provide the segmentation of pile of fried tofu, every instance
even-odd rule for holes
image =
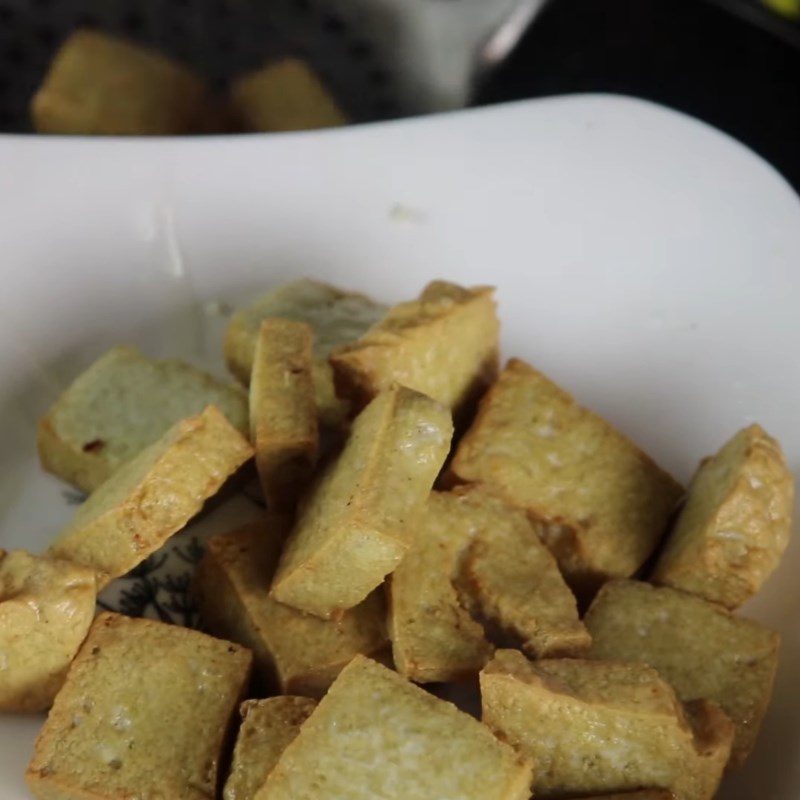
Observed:
[[[628,438],[528,363],[515,358],[499,369],[499,324],[493,290],[433,280],[416,299],[388,307],[365,296],[303,279],[274,289],[231,315],[223,349],[236,383],[221,381],[180,360],[153,361],[131,347],[115,347],[78,376],[40,422],[38,446],[43,467],[89,495],[44,555],[0,551],[0,711],[49,711],[26,776],[38,800],[120,800],[124,798],[270,800],[525,800],[530,797],[710,800],[726,771],[742,767],[752,750],[773,690],[779,635],[736,613],[776,568],[790,536],[794,483],[778,443],[755,424],[735,434],[716,455],[702,461],[687,491]],[[239,491],[253,465],[265,502],[248,523],[210,537],[191,589],[200,611],[202,631],[94,609],[97,591],[136,567],[197,515],[216,493]],[[478,698],[481,714],[472,716],[441,697]]]
[[[31,125],[38,133],[59,134],[142,136],[248,132],[279,132],[336,127],[346,124],[348,119],[315,70],[304,60],[291,55],[273,59],[235,78],[224,92],[214,91],[202,77],[184,64],[137,42],[126,40],[98,29],[77,29],[61,43],[41,84],[30,102]]]

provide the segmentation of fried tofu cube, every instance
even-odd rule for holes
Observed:
[[[425,800],[433,798],[458,798],[462,800],[527,800],[530,794],[531,765],[491,734],[486,727],[448,703],[411,684],[396,673],[364,657],[357,657],[346,667],[279,760],[254,800],[318,800],[322,793],[327,800]]]
[[[37,443],[43,468],[89,493],[108,479],[116,470],[166,433],[172,425],[187,417],[199,413],[209,405],[216,405],[233,425],[245,436],[249,433],[247,396],[239,387],[226,384],[184,362],[177,360],[150,360],[133,347],[115,347],[95,362],[70,385],[38,424]]]
[[[223,790],[223,800],[253,800],[285,749],[296,737],[302,725],[316,707],[316,701],[306,697],[281,696],[260,700],[249,700],[244,702],[240,709],[242,721],[234,749],[230,771]]]
[[[493,653],[484,632],[484,624],[493,637],[520,643],[532,656],[579,655],[587,651],[591,639],[578,617],[576,601],[559,572],[554,558],[542,543],[524,511],[510,506],[485,487],[472,486],[445,493],[432,492],[415,529],[412,547],[390,579],[390,631],[396,668],[402,675],[417,682],[449,681],[477,673]]]
[[[345,125],[348,120],[336,101],[307,63],[297,58],[283,58],[245,75],[235,81],[231,89],[231,105],[246,131],[279,132],[335,127]]]
[[[419,683],[452,681],[477,673],[491,657],[493,648],[485,638],[483,628],[462,605],[454,582],[457,578],[461,558],[469,543],[473,516],[455,494],[432,492],[414,529],[413,544],[389,580],[389,623],[395,667],[402,676]]]
[[[317,461],[319,446],[318,416],[313,383],[313,334],[310,326],[304,323],[276,318],[263,321],[258,338],[250,387],[250,412],[251,440],[254,444],[256,465],[262,488],[269,508],[276,511],[291,511],[312,475]]]
[[[33,99],[31,110],[34,128],[39,132],[62,134],[165,135],[194,132],[201,127],[208,94],[205,84],[186,67],[149,49],[97,31],[79,30],[71,35],[59,49],[42,84]]]
[[[116,578],[128,572],[150,555],[200,511],[205,501],[216,493],[228,477],[254,454],[250,445],[213,405],[200,414],[178,422],[159,439],[118,470],[79,507],[72,521],[53,543],[48,551],[51,556],[70,560],[95,569],[99,588]]]
[[[671,790],[679,800],[710,800],[716,790],[729,755],[734,726],[719,708],[702,700],[684,712],[672,689],[655,670],[643,664],[563,659],[530,662],[517,650],[500,650],[480,674],[483,720],[502,740],[509,742],[536,765],[534,795],[544,798],[617,792],[649,786]]]
[[[386,307],[361,294],[344,291],[323,283],[302,279],[282,285],[258,298],[250,305],[234,313],[226,332],[224,347],[225,358],[229,369],[244,384],[250,383],[257,339],[261,324],[264,320],[277,317],[306,323],[312,327],[314,342],[314,361],[313,374],[317,404],[322,424],[331,427],[340,426],[349,412],[349,406],[335,394],[332,369],[327,359],[335,346],[357,339],[385,314]]]
[[[652,577],[653,581],[695,594],[733,609],[754,595],[778,565],[790,537],[794,490],[794,482],[779,444],[758,425],[752,425],[740,431],[713,457],[702,462],[692,481],[686,503],[660,557]]]
[[[31,794],[39,800],[115,800],[138,797],[163,797],[206,800],[215,796],[221,762],[235,712],[247,687],[252,655],[241,647],[192,630],[147,619],[135,619],[108,613],[99,614],[76,658],[39,735],[26,777]]]
[[[581,594],[591,594],[603,582],[614,577],[628,577],[641,567],[656,546],[682,494],[682,488],[634,444],[596,414],[579,406],[574,399],[542,374],[518,359],[512,359],[481,401],[477,417],[459,444],[450,469],[452,478],[469,483],[484,483],[496,489],[507,501],[526,510],[539,526],[540,535],[555,556],[569,584]]]
[[[330,358],[340,395],[352,398],[357,406],[361,406],[396,382],[426,394],[457,412],[464,409],[481,394],[497,373],[499,327],[492,287],[465,288],[443,281],[434,281],[427,286],[417,300],[397,305],[358,340],[335,349]]]
[[[326,619],[359,603],[395,569],[410,546],[411,531],[446,457],[452,435],[452,421],[448,410],[428,397],[399,385],[379,395],[357,416],[343,451],[327,470],[306,499],[296,525],[289,536],[271,587],[271,596],[278,601]]]
[[[63,683],[69,666],[87,634],[95,613],[96,588],[94,570],[64,560],[35,556],[20,550],[8,552],[0,549],[0,712],[38,712],[48,708]]]
[[[257,673],[265,691],[321,697],[345,665],[357,654],[374,655],[386,646],[385,604],[382,592],[373,592],[364,601],[334,620],[323,620],[277,602],[269,597],[267,590],[278,561],[282,544],[288,530],[288,520],[267,514],[263,518],[231,532],[212,537],[207,543],[206,552],[196,571],[193,588],[204,624],[211,633],[240,643],[253,651]]]
[[[538,537],[536,528],[521,509],[510,506],[484,486],[458,487],[454,494],[460,505],[462,520],[471,527],[471,539],[460,561],[460,583],[473,603],[478,615],[517,644],[533,659],[583,655],[588,649],[592,639],[579,619],[576,599],[562,577],[555,559]]]
[[[730,765],[739,766],[744,762],[754,745],[771,696],[777,666],[780,636],[755,622],[734,616],[722,607],[671,588],[658,588],[638,581],[615,581],[604,585],[584,618],[593,638],[591,657],[600,659],[644,662],[655,668],[673,687],[681,701],[705,698],[714,701],[726,712],[736,727]]]

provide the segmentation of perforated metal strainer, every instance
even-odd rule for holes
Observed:
[[[28,103],[58,45],[75,27],[88,26],[129,37],[183,60],[220,88],[233,76],[260,65],[268,58],[291,53],[308,59],[355,120],[370,120],[457,107],[468,103],[476,81],[507,54],[545,0],[0,0],[0,131],[28,131]]]

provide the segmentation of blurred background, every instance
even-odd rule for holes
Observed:
[[[0,131],[74,133],[185,133],[279,130],[378,120],[524,98],[579,92],[618,92],[651,99],[706,120],[753,147],[800,189],[800,0],[268,0],[0,0]],[[216,113],[212,122],[165,115],[156,106],[179,105],[188,93],[184,75],[169,72],[169,64],[137,62],[135,53],[104,51],[102,57],[85,44],[75,44],[58,69],[50,64],[73,30],[89,28],[142,45],[186,67],[206,85]],[[288,56],[308,67],[308,76],[289,71],[261,73]],[[123,120],[137,92],[144,93],[133,120]],[[32,122],[31,101],[39,90],[39,109]]]

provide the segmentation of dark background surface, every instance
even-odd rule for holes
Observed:
[[[743,141],[767,159],[800,191],[800,27],[782,23],[768,12],[756,12],[750,21],[724,7],[705,0],[553,0],[536,20],[509,61],[495,73],[479,93],[478,102],[483,103],[569,92],[606,91],[648,98],[699,117]]]
[[[735,136],[766,158],[800,191],[800,24],[782,20],[755,0],[550,0],[508,61],[479,89],[478,104],[572,92],[615,92],[647,98],[696,116]],[[380,55],[344,29],[342,21],[327,11],[320,20],[313,0],[36,0],[0,0],[0,130],[29,130],[28,104],[63,36],[77,26],[90,25],[133,38],[185,61],[220,88],[231,75],[260,65],[266,53],[277,53],[294,30],[291,50],[302,56],[313,55],[311,61],[331,88],[347,87],[348,111],[358,120],[392,117],[398,112],[392,101],[392,86],[380,64]],[[321,25],[327,34],[313,49],[302,33]]]

